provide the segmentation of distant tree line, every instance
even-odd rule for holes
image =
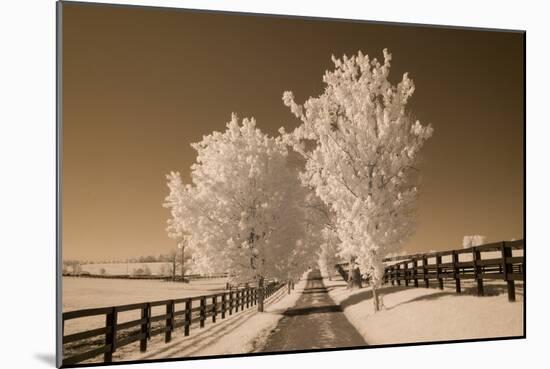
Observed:
[[[139,263],[162,262],[173,262],[174,256],[174,252],[172,251],[165,254],[151,255],[142,256],[136,257],[132,257],[124,259],[116,259],[94,260],[87,260],[71,259],[63,261],[63,266],[71,266],[75,264],[83,265],[88,264],[108,264],[131,263]]]
[[[62,275],[76,275],[91,274],[87,271],[83,270],[83,265],[96,264],[128,264],[161,263],[165,263],[165,265],[161,265],[157,272],[153,273],[147,265],[139,265],[135,267],[129,268],[127,274],[137,276],[144,276],[157,274],[168,277],[176,278],[188,269],[191,261],[191,254],[184,254],[184,264],[182,269],[182,263],[181,250],[174,249],[165,254],[151,255],[135,257],[126,259],[95,261],[72,259],[64,260],[62,264]],[[98,274],[103,275],[111,274],[104,268],[100,268]]]

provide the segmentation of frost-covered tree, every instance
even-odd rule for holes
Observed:
[[[380,286],[383,274],[382,259],[385,254],[396,251],[413,232],[415,223],[415,201],[418,196],[419,170],[416,166],[420,150],[433,131],[430,126],[422,126],[405,108],[416,87],[406,73],[396,87],[388,80],[391,56],[385,49],[383,63],[359,52],[357,56],[334,59],[335,69],[325,73],[323,80],[326,84],[324,93],[317,97],[310,98],[302,105],[297,104],[291,91],[283,93],[283,101],[302,124],[291,133],[287,134],[281,129],[285,141],[307,159],[305,169],[300,176],[303,184],[314,189],[317,196],[325,202],[336,215],[336,232],[340,241],[340,255],[351,261],[358,263],[363,273],[371,276],[375,309],[379,309],[376,289]]]
[[[481,235],[467,235],[463,237],[463,248],[468,248],[476,246],[482,245],[486,242],[486,237]]]
[[[182,234],[188,234],[188,242],[193,251],[193,261],[201,272],[208,273],[225,271],[229,273],[232,282],[257,281],[261,287],[265,278],[285,279],[296,276],[303,271],[312,247],[316,246],[311,240],[312,234],[306,204],[309,193],[300,183],[297,168],[289,164],[287,146],[278,138],[271,137],[261,132],[254,119],[243,119],[241,125],[234,114],[223,132],[214,132],[191,146],[197,151],[196,163],[191,166],[191,183],[184,185],[179,174],[174,172],[167,176],[170,192],[163,205],[171,209],[172,217],[169,221],[168,231],[170,236],[178,237]]]

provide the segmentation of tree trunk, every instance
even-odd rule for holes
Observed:
[[[264,310],[264,278],[262,277],[260,277],[258,281],[258,312],[263,312]]]
[[[374,311],[376,312],[380,311],[379,297],[375,286],[376,285],[372,284],[373,300],[374,307]]]
[[[181,253],[181,270],[182,282],[184,282],[184,250],[185,248],[182,244]]]
[[[349,265],[348,276],[348,287],[349,289],[362,288],[362,284],[360,271],[358,267],[353,268],[353,264],[350,259]]]
[[[288,280],[287,285],[287,293],[290,294],[291,292],[291,280]]]
[[[176,278],[176,256],[174,253],[173,263],[172,278],[174,282]]]

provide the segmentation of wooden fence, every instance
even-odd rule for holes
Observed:
[[[184,336],[189,336],[191,324],[198,324],[200,328],[204,327],[209,317],[214,324],[218,318],[223,319],[227,316],[258,304],[260,297],[266,299],[286,284],[278,282],[273,282],[268,284],[261,290],[257,288],[244,288],[234,291],[194,297],[132,304],[119,306],[95,308],[65,312],[62,314],[63,328],[63,365],[73,365],[103,354],[103,362],[107,363],[112,362],[113,354],[120,347],[139,341],[141,352],[146,352],[148,340],[153,336],[165,333],[165,343],[170,342],[173,332],[181,326]],[[105,316],[105,323],[102,327],[65,335],[65,322],[70,320],[96,316]],[[141,313],[141,318],[121,323],[118,322],[119,314],[132,311]],[[151,310],[155,307],[165,307],[162,315],[153,315]],[[72,351],[68,357],[65,352],[68,346],[74,351],[82,349],[86,351],[76,353]]]
[[[502,280],[506,283],[509,302],[515,301],[515,281],[525,281],[525,256],[512,256],[513,250],[524,250],[524,240],[504,241],[463,249],[402,256],[387,258],[383,260],[387,264],[384,269],[383,282],[392,284],[419,287],[419,280],[426,288],[430,287],[430,280],[436,282],[439,289],[443,289],[444,280],[453,280],[457,294],[462,292],[461,281],[467,279],[472,279],[476,281],[477,296],[484,296],[484,280]],[[344,279],[347,280],[347,263],[342,263],[335,266]],[[472,260],[460,260],[466,256]],[[494,257],[495,252],[498,252],[498,257]],[[450,260],[443,262],[443,257]]]

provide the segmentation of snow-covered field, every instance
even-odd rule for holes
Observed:
[[[471,282],[463,281],[463,294],[459,295],[454,292],[452,283],[446,284],[445,289],[397,286],[385,286],[380,291],[385,309],[375,314],[373,310],[371,289],[367,287],[362,289],[349,291],[341,277],[333,275],[330,282],[325,275],[324,282],[332,299],[343,308],[344,314],[370,345],[515,336],[523,335],[523,285],[516,282],[516,303],[508,303],[505,285],[502,281],[485,282],[485,290],[488,296],[482,297],[474,296],[475,286]],[[173,332],[171,343],[165,344],[163,335],[154,336],[148,343],[148,352],[140,353],[138,342],[119,348],[112,359],[120,361],[234,354],[261,351],[266,339],[282,317],[285,310],[294,306],[302,293],[306,282],[303,276],[290,295],[285,287],[269,298],[264,313],[257,313],[255,307],[236,313],[214,323],[208,320],[205,328],[200,329],[197,324],[192,325],[190,336],[184,337],[182,327]],[[223,290],[225,279],[194,281],[188,284],[148,280],[123,280],[64,278],[64,311],[89,307],[108,306],[205,294]],[[65,333],[102,326],[105,320],[103,316],[96,321],[90,318],[72,321]],[[139,318],[122,314],[118,323]],[[98,357],[89,362],[98,362],[103,358]],[[160,310],[152,315],[163,314]]]
[[[226,279],[214,279],[194,280],[189,283],[185,283],[157,280],[136,280],[67,277],[63,277],[63,284],[62,300],[63,312],[88,308],[102,307],[171,299],[210,294],[224,291]],[[101,327],[105,324],[105,316],[96,316],[67,321],[65,328],[65,334]],[[139,311],[131,311],[119,314],[119,323],[139,318]],[[162,313],[163,306],[153,308],[153,314]]]
[[[341,305],[347,318],[357,329],[369,345],[422,342],[431,341],[490,338],[510,336],[519,336],[523,334],[523,291],[522,284],[516,282],[516,302],[512,303],[508,302],[504,283],[499,281],[489,282],[485,281],[485,290],[488,296],[478,297],[473,295],[474,286],[463,280],[464,293],[460,295],[455,293],[451,284],[446,285],[444,290],[433,288],[394,286],[385,286],[380,290],[385,308],[377,313],[373,313],[372,292],[369,287],[351,291],[346,289],[346,283],[339,277],[329,281],[325,277],[324,282],[329,289],[330,296]]]

